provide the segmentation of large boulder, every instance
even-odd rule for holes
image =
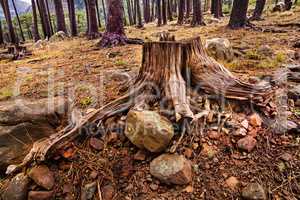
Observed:
[[[164,154],[154,159],[150,164],[150,173],[155,177],[165,183],[170,184],[176,184],[180,185],[187,184],[192,181],[192,170],[190,162],[185,157],[181,155],[168,154]]]
[[[210,56],[213,56],[215,59],[220,60],[232,61],[234,57],[234,53],[229,40],[225,38],[212,38],[214,39],[210,39],[206,40],[206,42],[205,46]]]
[[[19,163],[28,152],[33,142],[50,135],[56,132],[56,128],[60,125],[63,117],[67,111],[67,105],[63,97],[58,97],[51,99],[44,99],[32,101],[19,99],[19,100],[0,102],[0,172],[5,170],[6,167],[11,164]]]
[[[145,110],[141,111],[131,110],[128,114],[126,123],[125,134],[133,144],[142,149],[146,149],[152,152],[160,152],[166,149],[172,138],[174,134],[173,126],[170,121],[166,118],[153,111],[147,111]]]

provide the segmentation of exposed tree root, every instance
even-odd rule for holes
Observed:
[[[209,94],[215,94],[230,99],[251,102],[256,105],[264,107],[269,102],[272,97],[274,92],[270,86],[262,86],[252,85],[241,81],[236,77],[222,65],[207,55],[199,37],[182,41],[174,41],[173,37],[166,36],[158,42],[148,42],[143,45],[143,56],[141,68],[132,88],[129,88],[127,93],[123,96],[97,110],[81,119],[76,123],[45,140],[36,143],[21,165],[10,167],[7,172],[11,173],[29,164],[34,161],[40,162],[44,160],[58,149],[62,148],[66,143],[76,138],[82,131],[90,133],[96,133],[100,128],[103,121],[117,114],[126,113],[130,109],[149,109],[159,102],[160,112],[175,122],[190,122],[199,116],[197,110],[192,108],[188,95],[188,91],[194,91],[197,95],[201,95],[203,91]],[[113,45],[126,42],[126,38],[113,35],[107,35],[109,41],[104,38],[102,45]],[[183,136],[185,129],[183,129],[181,139]],[[165,109],[172,112],[163,112]]]
[[[143,44],[143,40],[136,38],[127,38],[126,35],[122,35],[113,33],[110,33],[106,32],[102,37],[102,38],[98,45],[102,48],[118,46],[118,45],[133,44]]]

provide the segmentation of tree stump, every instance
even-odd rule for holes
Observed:
[[[97,110],[65,129],[45,140],[35,144],[32,150],[19,167],[23,166],[34,160],[40,161],[44,161],[47,155],[51,155],[54,151],[63,147],[65,143],[76,138],[82,129],[93,131],[98,129],[105,120],[118,114],[126,114],[129,109],[149,109],[158,103],[160,111],[164,110],[165,104],[171,112],[168,112],[168,117],[174,122],[178,123],[180,119],[193,119],[197,112],[191,108],[187,95],[188,91],[196,91],[199,96],[204,93],[199,93],[199,89],[203,92],[210,94],[216,94],[225,98],[243,101],[247,101],[259,106],[264,106],[271,100],[274,90],[269,86],[259,86],[246,83],[241,81],[222,65],[209,56],[206,52],[199,37],[181,41],[174,41],[174,37],[164,35],[159,42],[148,42],[144,44],[143,51],[142,64],[138,76],[133,82],[133,87],[128,89],[126,94]],[[8,171],[13,171],[17,168],[12,168]]]

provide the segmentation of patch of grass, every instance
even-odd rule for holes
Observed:
[[[276,68],[280,66],[280,61],[279,63],[276,59],[272,59],[268,58],[269,59],[265,59],[260,62],[257,67],[260,68]]]
[[[86,107],[90,105],[93,101],[91,97],[85,97],[80,100],[80,104],[82,107]]]
[[[6,99],[12,97],[13,95],[13,90],[8,88],[4,88],[0,90],[0,101],[2,99]]]
[[[248,52],[247,50],[245,57],[246,55],[246,58],[254,60],[261,60],[262,58],[262,56],[258,54],[258,52],[254,50],[249,50]]]
[[[278,52],[280,53],[277,53],[275,58],[277,62],[281,62],[279,63],[285,62],[287,58],[285,54],[282,52]]]
[[[124,66],[128,63],[125,62],[127,61],[119,60],[115,62],[115,65],[118,66]]]

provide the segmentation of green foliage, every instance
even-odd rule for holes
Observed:
[[[249,50],[248,52],[247,50],[245,57],[246,55],[246,58],[255,60],[259,60],[262,59],[261,54],[260,56],[256,50]]]
[[[0,91],[0,101],[1,99],[5,99],[9,98],[13,96],[13,91],[11,89],[7,88],[2,88]]]
[[[127,63],[126,62],[122,60],[119,60],[115,62],[115,65],[118,66],[125,66]]]
[[[287,60],[285,59],[287,59],[285,54],[282,52],[278,52],[280,53],[277,53],[275,58],[277,62],[281,63],[285,61]]]
[[[90,105],[93,101],[91,97],[85,97],[80,100],[80,104],[82,107],[86,107]]]

